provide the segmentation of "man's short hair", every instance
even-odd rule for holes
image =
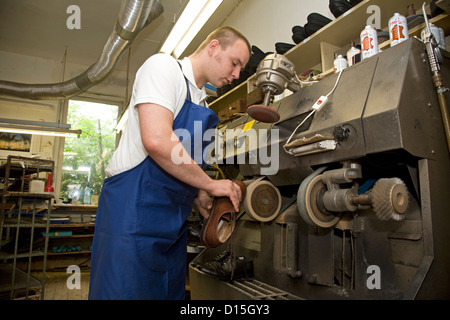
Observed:
[[[213,40],[218,40],[220,45],[222,49],[226,49],[230,45],[234,44],[237,39],[242,39],[247,45],[250,56],[251,54],[251,46],[249,42],[245,36],[240,32],[234,28],[230,26],[225,26],[217,29],[210,33],[208,36],[196,50],[197,52],[202,50]]]

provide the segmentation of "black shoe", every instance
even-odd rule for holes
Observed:
[[[217,256],[214,262],[209,262],[204,265],[195,265],[194,267],[203,272],[214,277],[215,278],[224,281],[229,281],[241,279],[247,280],[251,280],[254,276],[253,267],[253,259],[246,258],[241,256],[237,257],[232,257],[229,251],[225,251]]]
[[[304,26],[304,30],[307,35],[310,36],[321,29],[323,27],[332,22],[332,20],[320,14],[316,13],[312,13],[307,16],[307,22]]]
[[[276,52],[279,54],[284,54],[296,45],[293,44],[285,43],[279,42],[278,42],[275,44]]]
[[[353,6],[349,1],[345,0],[330,0],[329,5],[329,9],[336,19],[337,18],[347,11],[353,7]]]
[[[308,36],[304,30],[304,28],[300,26],[294,26],[292,29],[292,34],[293,32],[292,39],[296,45],[297,44],[298,44],[308,37]]]

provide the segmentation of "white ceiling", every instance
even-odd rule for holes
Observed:
[[[0,0],[0,51],[4,51],[62,61],[67,47],[67,62],[89,66],[97,61],[109,36],[114,29],[121,6],[122,0]],[[171,29],[175,20],[180,14],[189,0],[160,0],[164,8],[164,13],[141,31],[138,37],[134,42],[131,51],[131,70],[135,69],[147,58],[158,51]],[[203,36],[219,25],[241,0],[226,0],[199,35]],[[81,29],[68,29],[65,22],[72,14],[66,12],[70,4],[79,6],[81,13]],[[122,63],[117,67],[122,68],[126,64]]]

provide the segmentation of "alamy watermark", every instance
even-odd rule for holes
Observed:
[[[81,29],[81,10],[79,6],[75,5],[71,5],[67,7],[66,12],[66,13],[71,15],[66,19],[66,25],[68,29],[72,30],[73,29]]]
[[[375,5],[371,5],[367,7],[366,13],[371,15],[367,18],[366,25],[369,25],[376,29],[380,29],[381,27],[381,10],[379,6]]]
[[[77,289],[77,290],[81,289],[81,271],[79,266],[75,265],[71,265],[67,268],[66,273],[72,274],[67,278],[66,285],[69,290]]]
[[[381,270],[379,266],[375,265],[371,265],[367,267],[366,273],[371,275],[366,279],[366,285],[369,290],[377,289],[381,289]]]

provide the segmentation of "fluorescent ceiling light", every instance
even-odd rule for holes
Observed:
[[[6,119],[0,119],[0,132],[43,135],[51,136],[72,137],[79,137],[83,131],[80,130],[70,130],[70,124],[63,124],[53,123],[34,121]]]
[[[3,124],[0,128],[0,132],[19,133],[23,134],[27,134],[44,135],[49,136],[72,137],[79,137],[83,131],[79,130],[72,130],[52,128],[37,128],[33,129],[22,126],[4,126]]]
[[[208,20],[222,2],[224,0],[190,0],[166,40],[160,51],[169,54],[173,54],[177,58],[180,56],[192,40]]]

